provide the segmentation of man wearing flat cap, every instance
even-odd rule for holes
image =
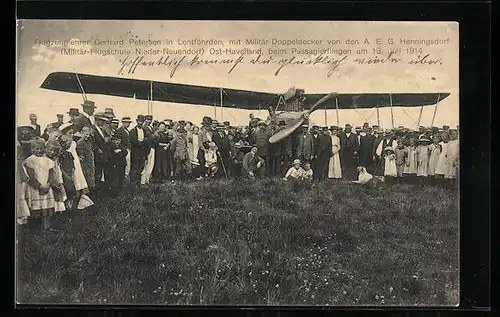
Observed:
[[[358,160],[359,144],[358,139],[356,134],[352,133],[352,126],[346,123],[344,131],[340,136],[341,150],[341,157],[342,171],[343,177],[349,180],[357,180],[357,170]]]
[[[295,157],[301,160],[303,164],[307,163],[311,163],[314,158],[314,143],[313,136],[309,132],[309,126],[306,124],[302,125],[301,132],[297,137],[296,145],[297,143],[297,149]]]
[[[130,179],[131,183],[139,184],[141,180],[141,174],[145,166],[146,162],[149,152],[148,140],[149,136],[149,131],[143,127],[146,118],[142,115],[138,115],[136,120],[137,124],[134,128],[130,130],[131,156],[131,160]]]
[[[82,105],[83,112],[82,112],[75,118],[73,123],[74,123],[76,131],[80,132],[81,130],[84,126],[93,127],[95,124],[94,112],[97,107],[96,107],[94,102],[89,100],[85,100]]]

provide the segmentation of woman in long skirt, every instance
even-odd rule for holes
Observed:
[[[342,174],[340,158],[340,140],[337,134],[338,134],[338,130],[334,128],[331,129],[332,135],[331,134],[332,144],[332,157],[330,158],[329,165],[328,178],[340,179],[342,178]]]
[[[158,126],[158,136],[159,134],[158,142],[155,149],[155,163],[153,169],[152,175],[155,180],[160,181],[168,180],[170,171],[168,167],[168,151],[170,144],[166,130],[166,125],[164,122],[160,122]]]
[[[436,166],[435,173],[436,177],[440,178],[444,178],[444,176],[447,172],[447,150],[449,141],[449,137],[448,134],[443,134],[442,139],[440,143],[441,149],[440,155]]]
[[[440,138],[438,134],[433,137],[433,143],[429,145],[430,155],[429,159],[428,172],[428,176],[430,177],[434,177],[436,173],[436,169],[439,159],[441,152]]]

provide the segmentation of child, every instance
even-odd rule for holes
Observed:
[[[68,200],[67,204],[67,208],[73,211],[76,209],[77,199],[77,192],[74,181],[74,172],[75,168],[74,163],[74,159],[73,155],[70,151],[71,143],[73,139],[69,136],[64,135],[60,140],[61,150],[59,157],[60,169],[61,171],[64,189]]]
[[[291,178],[296,179],[302,179],[304,172],[304,171],[301,166],[301,162],[298,158],[293,161],[293,165],[294,166],[290,167],[285,176],[283,179],[286,180],[291,177]]]
[[[396,161],[396,165],[397,177],[399,178],[403,177],[403,173],[408,155],[408,151],[405,147],[402,140],[400,138],[397,143],[397,147],[395,150]]]
[[[27,182],[26,197],[27,204],[30,209],[32,219],[31,223],[38,225],[41,230],[49,230],[51,227],[51,217],[55,208],[55,202],[51,184],[56,184],[54,168],[54,162],[45,156],[45,141],[41,138],[36,138],[32,140],[31,149],[32,154],[24,161],[23,165],[29,178]]]
[[[312,171],[310,163],[306,163],[304,166],[304,168],[303,173],[301,178],[306,181],[312,181],[313,179],[313,169]]]
[[[416,145],[415,138],[410,138],[409,141],[409,145],[407,148],[407,155],[406,164],[403,171],[404,174],[410,176],[412,180],[413,179],[417,172],[417,154],[416,149],[417,151]]]
[[[46,156],[54,162],[54,168],[56,184],[53,184],[52,189],[54,194],[55,206],[55,212],[62,212],[66,210],[66,205],[67,197],[63,183],[63,176],[59,161],[59,157],[61,153],[61,147],[59,143],[54,141],[47,141],[45,146],[46,148]]]
[[[417,150],[417,177],[421,179],[421,182],[425,179],[423,178],[428,176],[429,153],[430,154],[428,143],[429,145],[430,141],[430,140],[425,137],[419,139],[418,143],[419,143]]]
[[[191,164],[188,151],[187,132],[184,128],[180,128],[171,143],[171,147],[172,155],[174,161],[175,171],[175,175],[177,179],[191,176],[192,172]]]
[[[208,150],[207,148],[204,154],[205,162],[205,166],[207,170],[206,175],[206,177],[215,177],[216,174],[218,170],[217,161],[218,163],[217,156],[217,147],[215,143],[213,142],[209,142],[208,145]]]
[[[385,163],[384,168],[384,177],[388,177],[389,178],[393,177],[397,177],[396,160],[396,156],[392,147],[386,147],[384,150],[384,159]]]
[[[122,145],[122,141],[120,135],[114,135],[111,140],[112,140],[109,157],[108,159],[110,179],[110,183],[112,191],[115,194],[124,187],[125,173],[125,169],[127,164],[126,159],[128,152],[126,148]]]

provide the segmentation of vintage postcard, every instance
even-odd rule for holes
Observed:
[[[160,21],[18,20],[17,49],[16,296],[18,304],[104,304],[364,306],[457,306],[459,299],[459,24],[452,22],[297,21]]]

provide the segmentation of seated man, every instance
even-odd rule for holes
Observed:
[[[242,175],[251,179],[262,178],[265,174],[264,159],[256,155],[258,148],[257,146],[253,146],[250,152],[246,153],[243,159],[242,166]]]

